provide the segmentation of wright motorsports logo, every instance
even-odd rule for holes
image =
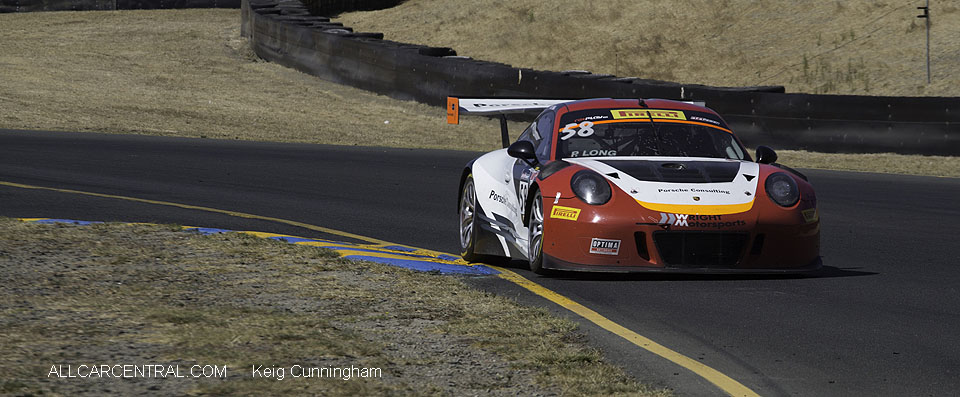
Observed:
[[[669,214],[665,213],[661,213],[661,218],[657,224],[665,225],[684,226],[688,226],[688,222],[687,219],[690,215],[682,214],[675,214],[671,213]]]
[[[684,214],[660,213],[661,217],[657,224],[662,225],[666,225],[686,227],[714,228],[719,229],[742,226],[746,226],[746,222],[742,220],[724,221],[721,215],[694,215]]]

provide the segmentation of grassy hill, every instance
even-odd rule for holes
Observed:
[[[388,40],[451,47],[461,55],[524,67],[551,70],[583,69],[601,73],[723,86],[784,85],[789,92],[844,94],[925,96],[960,96],[960,2],[931,0],[932,25],[931,34],[933,84],[926,84],[924,20],[916,18],[921,0],[814,0],[798,2],[785,0],[724,0],[707,2],[696,0],[610,0],[600,1],[574,0],[492,0],[469,2],[457,0],[409,0],[393,9],[343,14],[339,21],[360,31],[384,31]]]

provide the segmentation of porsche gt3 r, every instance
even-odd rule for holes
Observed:
[[[754,161],[718,113],[697,104],[666,100],[597,99],[574,101],[512,100],[482,100],[449,98],[448,121],[457,122],[460,113],[497,114],[543,108],[536,120],[507,148],[487,153],[467,164],[461,176],[458,205],[461,255],[470,262],[496,255],[529,262],[530,269],[539,274],[551,269],[583,271],[730,272],[776,273],[813,271],[822,266],[819,254],[819,221],[814,190],[801,173],[776,163],[774,150],[761,146]],[[504,143],[507,147],[506,122],[502,119]]]

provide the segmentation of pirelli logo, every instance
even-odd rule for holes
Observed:
[[[685,114],[681,111],[673,110],[641,109],[620,109],[611,111],[613,119],[625,119],[646,118],[663,119],[686,120]]]
[[[577,208],[566,207],[554,205],[550,217],[553,218],[569,220],[576,221],[578,218],[581,210]]]

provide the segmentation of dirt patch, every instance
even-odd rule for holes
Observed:
[[[301,394],[344,395],[508,395],[611,394],[662,395],[627,378],[620,369],[604,364],[599,353],[585,346],[572,322],[466,287],[458,278],[410,271],[372,263],[343,261],[330,251],[237,234],[202,236],[182,231],[176,226],[106,224],[87,226],[30,224],[0,217],[0,277],[5,280],[0,289],[0,394],[231,394],[254,395]],[[81,374],[82,365],[147,365],[178,366],[177,373],[185,377],[63,378],[55,375]],[[378,368],[380,377],[295,377],[293,365],[302,368]],[[192,378],[193,365],[226,367],[225,376]],[[270,368],[285,368],[285,377],[253,376],[258,365],[261,373]]]

